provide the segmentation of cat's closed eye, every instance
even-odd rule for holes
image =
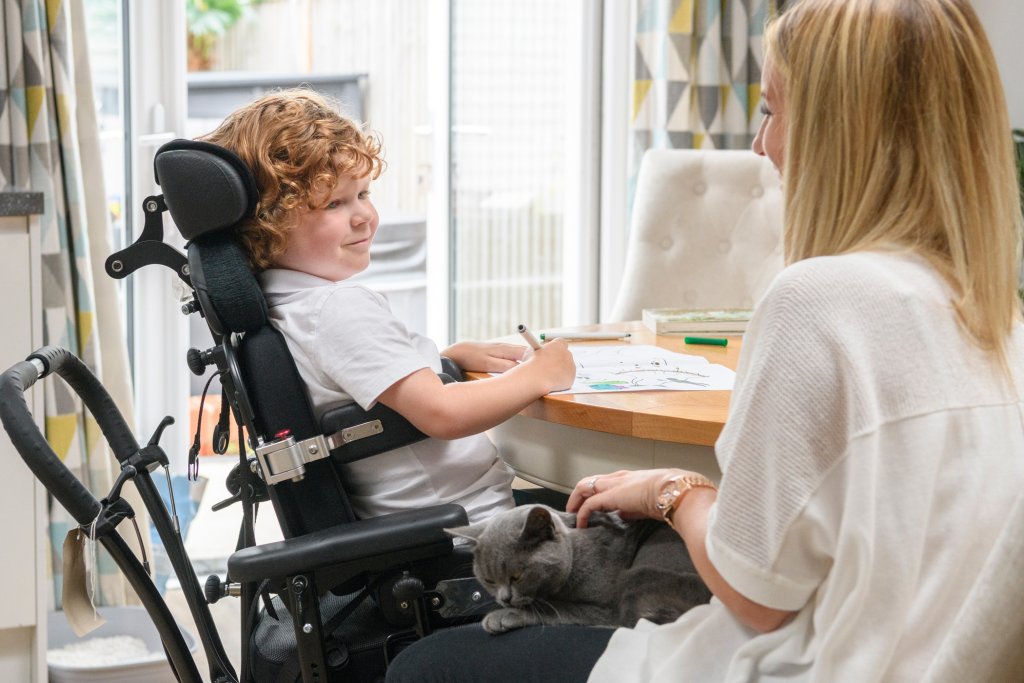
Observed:
[[[511,574],[510,578],[512,582],[518,582],[522,578],[523,574],[523,570],[519,570]]]

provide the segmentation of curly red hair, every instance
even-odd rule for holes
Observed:
[[[341,115],[337,106],[321,95],[309,89],[297,88],[270,93],[240,108],[228,116],[217,129],[199,139],[229,149],[241,158],[252,171],[259,189],[259,198],[254,215],[239,225],[239,236],[253,268],[258,271],[271,267],[285,250],[288,236],[302,210],[315,209],[342,178],[378,178],[384,167],[380,142],[358,123]]]

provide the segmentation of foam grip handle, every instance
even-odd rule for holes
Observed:
[[[100,505],[96,499],[61,461],[46,441],[33,419],[23,393],[39,379],[37,367],[26,360],[13,366],[0,376],[0,420],[14,446],[33,473],[79,524],[89,524],[99,511]]]
[[[124,462],[139,450],[138,443],[112,398],[91,370],[75,355],[65,349],[53,347],[44,347],[28,358],[45,357],[50,359],[49,372],[58,374],[81,398],[96,420],[115,456],[119,462]]]
[[[28,356],[27,360],[38,359],[45,365],[44,370],[40,378],[44,377],[52,372],[54,367],[58,367],[64,363],[67,356],[71,355],[70,351],[61,347],[53,346],[45,346],[38,349]]]
[[[99,503],[65,466],[50,447],[31,416],[23,393],[39,379],[40,374],[33,363],[25,361],[12,367],[0,377],[0,418],[16,449],[36,476],[80,524],[89,524],[98,512]],[[139,450],[139,445],[110,395],[91,371],[78,357],[63,348],[48,346],[37,350],[28,359],[37,359],[46,366],[42,375],[57,373],[79,395],[96,420],[118,462],[124,462]]]

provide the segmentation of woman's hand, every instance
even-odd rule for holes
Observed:
[[[699,487],[686,492],[673,517],[676,531],[686,545],[695,568],[708,587],[742,623],[760,632],[772,631],[786,622],[795,612],[775,609],[753,602],[734,589],[721,575],[708,558],[705,545],[708,513],[716,498],[714,489]],[[592,512],[596,510],[618,511],[625,519],[662,518],[654,503],[663,485],[673,476],[697,474],[679,469],[656,469],[640,471],[619,471],[609,474],[586,477],[576,485],[567,504],[567,511],[577,513],[577,528],[585,528]]]
[[[619,511],[623,519],[662,518],[655,504],[661,488],[668,479],[674,476],[692,474],[686,471],[677,469],[655,469],[632,471],[622,470],[609,474],[586,477],[577,484],[571,494],[567,506],[567,511],[577,513],[577,527],[586,528],[590,514],[596,510],[611,511]]]
[[[503,372],[514,367],[524,358],[526,349],[519,345],[513,344],[486,342],[460,342],[449,347],[441,354],[452,359],[462,370],[480,372]]]

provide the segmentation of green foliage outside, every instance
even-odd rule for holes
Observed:
[[[186,19],[189,33],[195,36],[221,35],[232,25],[248,13],[251,5],[256,4],[249,0],[186,0]]]
[[[186,22],[188,33],[190,59],[189,70],[203,70],[209,67],[210,53],[217,39],[239,20],[249,16],[252,6],[259,4],[262,0],[186,0]]]

